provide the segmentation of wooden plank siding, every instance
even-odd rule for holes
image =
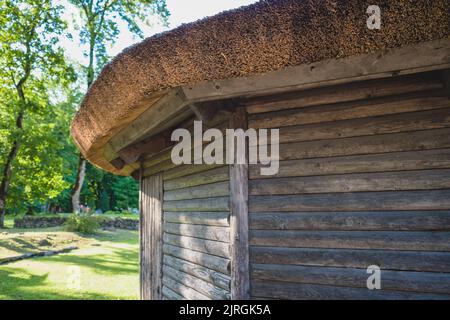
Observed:
[[[249,237],[252,298],[283,299],[450,299],[450,98],[446,95],[441,74],[433,72],[383,80],[374,80],[248,100],[246,104],[251,128],[280,128],[280,170],[275,176],[263,176],[260,172],[262,165],[249,165]],[[381,267],[381,290],[369,290],[366,286],[368,275],[366,270],[371,264]],[[251,152],[257,146],[250,146]]]
[[[169,147],[156,153],[144,154],[141,160],[143,181],[155,175],[161,176],[162,189],[161,254],[160,268],[161,272],[161,299],[168,300],[183,300],[198,299],[202,300],[231,298],[230,222],[230,178],[229,167],[225,165],[174,165],[171,160],[171,149],[174,143],[168,142]],[[204,126],[204,130],[211,126],[223,129],[228,126],[228,115],[220,111],[213,120]],[[194,117],[179,125],[192,133]],[[143,243],[144,250],[148,247],[148,243]],[[149,228],[145,224],[142,228]],[[148,282],[146,286],[152,285]]]
[[[161,173],[153,176],[142,179],[141,184],[141,190],[140,197],[141,201],[140,234],[140,295],[142,300],[160,300],[162,297],[162,243],[163,239],[162,222],[162,205],[163,183]]]
[[[203,165],[184,165],[171,168],[164,172],[164,243],[163,247],[164,257],[163,277],[166,281],[168,289],[185,299],[230,299],[231,280],[230,275],[230,201],[229,174],[227,166]],[[168,300],[177,298],[173,296],[166,296]]]

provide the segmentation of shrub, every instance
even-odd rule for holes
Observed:
[[[65,225],[67,230],[73,232],[78,232],[84,234],[91,234],[95,232],[100,226],[99,220],[95,217],[91,215],[85,214],[72,214],[66,219]]]

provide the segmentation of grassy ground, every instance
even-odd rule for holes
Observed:
[[[41,240],[47,240],[46,246],[52,249],[63,246],[74,245],[80,248],[66,254],[47,257],[29,259],[5,265],[0,265],[0,299],[137,299],[139,282],[138,249],[138,232],[125,230],[107,231],[100,231],[92,236],[83,236],[68,232],[60,228],[25,230],[14,229],[0,230],[0,258],[23,252],[46,249],[45,245],[40,247]]]

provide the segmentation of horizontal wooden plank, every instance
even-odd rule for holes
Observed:
[[[225,181],[223,182],[219,182],[203,185],[190,187],[168,191],[164,191],[164,201],[172,201],[194,199],[208,198],[215,197],[219,197],[228,196],[230,192],[229,181]]]
[[[142,170],[142,174],[145,178],[146,177],[172,169],[178,166],[175,164],[170,160],[170,159],[163,162],[157,164],[153,166],[145,168]]]
[[[351,137],[415,131],[422,130],[426,130],[450,127],[450,107],[440,109],[383,116],[330,122],[317,124],[284,127],[280,128],[280,143],[298,142],[307,141],[322,140]],[[258,142],[263,143],[264,139]]]
[[[185,273],[170,267],[164,264],[163,269],[164,276],[169,277],[182,284],[206,296],[211,299],[216,300],[230,300],[230,292],[223,289],[215,286],[209,283],[187,273]]]
[[[176,292],[165,286],[164,285],[162,289],[163,299],[166,300],[184,300],[183,296],[182,296]]]
[[[229,197],[218,197],[216,198],[195,199],[191,200],[169,201],[164,201],[163,206],[164,211],[183,212],[195,212],[214,211],[218,212],[229,211]]]
[[[225,258],[229,258],[230,252],[228,243],[221,242],[202,239],[165,233],[163,238],[165,243],[173,245],[184,248],[219,256]]]
[[[252,264],[251,279],[271,281],[277,281],[306,284],[317,284],[350,287],[356,287],[367,288],[367,280],[370,275],[366,269],[348,268],[320,267],[268,264]],[[381,270],[381,289],[385,290],[400,291],[409,291],[423,293],[429,293],[450,294],[450,275],[443,273],[415,272]]]
[[[249,215],[250,229],[271,230],[334,230],[349,231],[353,230],[368,231],[402,231],[450,231],[450,211],[393,211],[389,212],[383,211],[377,212],[282,212],[252,213]]]
[[[449,106],[450,102],[447,96],[443,96],[443,90],[439,92],[428,92],[417,94],[409,94],[406,96],[399,96],[377,99],[370,99],[330,105],[325,105],[284,111],[272,112],[254,115],[249,118],[249,127],[257,129],[262,128],[278,128],[288,126],[300,125],[327,122],[386,115],[428,110],[436,109]]]
[[[427,74],[423,76],[413,75],[391,78],[379,79],[325,87],[313,89],[281,95],[276,95],[271,98],[258,98],[247,101],[247,111],[251,114],[275,111],[313,106],[373,98],[383,97],[405,93],[411,93],[442,88],[443,84],[437,77],[432,74]]]
[[[279,165],[279,170],[277,174],[272,176],[267,176],[261,175],[260,169],[264,165],[249,165],[249,172],[250,179],[264,179],[288,177],[301,176],[308,176],[370,172],[377,172],[430,169],[446,168],[450,168],[450,149],[436,149],[434,150],[422,150],[406,152],[396,152],[390,153],[335,157],[310,159],[281,161]]]
[[[199,252],[188,249],[175,246],[167,244],[163,244],[163,250],[164,254],[168,255],[197,264],[215,271],[229,275],[230,273],[230,260],[216,256],[211,255],[204,253]]]
[[[448,300],[450,295],[445,295],[425,293],[420,293],[380,290],[370,290],[366,288],[361,288],[341,287],[324,285],[304,284],[269,281],[263,281],[255,280],[252,284],[252,295],[261,296],[272,298],[291,300],[380,300]]]
[[[164,222],[176,223],[193,224],[198,225],[221,226],[229,227],[229,212],[164,212]]]
[[[217,174],[222,172],[220,169],[221,167],[223,171],[223,165],[215,164],[199,164],[193,165],[187,164],[183,164],[171,170],[164,172],[164,180],[167,184],[168,189],[166,190],[171,190],[175,188],[182,188],[197,185],[228,180]],[[195,184],[182,184],[187,180],[192,180]],[[208,174],[206,173],[213,174],[217,180],[212,180],[214,179],[210,177],[208,180]],[[173,184],[176,187],[172,187]],[[187,176],[191,178],[185,177]]]
[[[423,251],[450,251],[450,232],[446,231],[442,232],[404,231],[323,231],[271,230],[252,230],[250,233],[250,244],[256,246],[321,248],[362,249],[404,250]]]
[[[446,210],[450,209],[450,190],[432,190],[428,191],[409,191],[375,192],[337,193],[272,196],[249,196],[249,212],[296,211],[365,211],[408,210]]]
[[[164,189],[167,191],[183,188],[225,181],[229,181],[229,170],[227,166],[222,166],[216,167],[213,165],[185,165],[164,173]]]
[[[249,180],[249,195],[278,195],[299,194],[322,193],[356,192],[373,191],[421,190],[443,189],[450,188],[450,169],[443,169],[439,170],[429,170],[407,171],[368,173],[302,177],[292,177],[268,179]]]
[[[230,276],[207,268],[197,264],[184,260],[173,257],[169,255],[164,255],[163,260],[164,260],[164,264],[170,266],[175,269],[189,274],[212,284],[228,291],[230,290]]]
[[[372,265],[377,265],[383,270],[392,270],[430,272],[450,272],[450,252],[409,251],[369,250],[306,248],[259,247],[250,246],[250,259],[251,263],[267,264],[280,264],[315,266],[366,268]]]
[[[412,132],[348,138],[328,140],[281,144],[279,148],[279,160],[287,160],[341,156],[387,153],[391,152],[424,150],[450,148],[450,129],[437,129],[435,130],[429,130]],[[254,147],[250,147],[250,151],[255,152]]]
[[[199,238],[204,239],[224,242],[228,243],[230,236],[228,227],[205,226],[201,225],[180,224],[170,223],[164,223],[164,231],[168,233],[181,235]]]
[[[212,299],[205,295],[171,278],[167,275],[164,275],[162,281],[164,286],[168,287],[169,288],[173,291],[187,300],[212,300]]]

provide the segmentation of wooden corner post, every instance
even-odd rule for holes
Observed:
[[[248,240],[249,236],[248,213],[248,145],[246,141],[245,164],[234,164],[230,165],[230,200],[231,204],[230,223],[231,269],[231,298],[234,300],[244,300],[250,298],[249,252],[249,247]],[[245,108],[237,107],[230,117],[230,129],[247,129],[247,114]]]
[[[162,174],[157,174],[149,177],[141,178],[140,197],[140,296],[142,300],[162,300],[162,249],[163,233],[162,229],[163,217],[162,211],[163,191],[163,183]]]

